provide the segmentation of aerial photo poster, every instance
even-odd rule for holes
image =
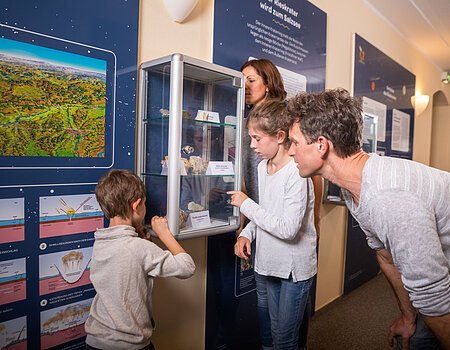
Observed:
[[[7,0],[1,2],[0,11],[0,349],[84,349],[84,326],[95,291],[90,281],[90,265],[95,230],[105,225],[106,221],[93,190],[99,178],[112,167],[134,169],[136,86],[139,0],[117,1],[76,1],[34,0],[23,2]]]

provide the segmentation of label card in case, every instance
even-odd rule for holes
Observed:
[[[211,225],[211,222],[208,209],[205,211],[193,212],[189,214],[188,222],[188,226],[194,228],[199,228],[209,226]]]
[[[208,169],[207,167],[206,175],[219,175],[223,176],[228,175],[234,175],[234,172],[233,163],[229,161],[210,161],[208,164]]]
[[[220,120],[219,113],[210,111],[198,110],[195,120],[200,121],[205,121],[215,123],[220,123]]]

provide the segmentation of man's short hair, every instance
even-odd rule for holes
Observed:
[[[146,198],[146,189],[144,184],[140,178],[135,174],[128,170],[112,169],[100,179],[95,189],[95,192],[97,200],[106,217],[110,219],[117,216],[126,219],[130,218],[132,214],[131,204],[140,198],[143,200]]]
[[[308,143],[316,142],[319,136],[324,136],[332,142],[337,155],[340,157],[345,158],[354,154],[360,150],[362,146],[362,135],[363,121],[361,103],[360,98],[351,97],[347,90],[341,88],[315,93],[310,93],[302,92],[288,100],[288,119],[287,123],[291,126],[296,122],[300,123],[300,129],[305,138]]]

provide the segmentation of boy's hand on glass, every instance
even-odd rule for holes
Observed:
[[[151,221],[152,229],[156,234],[161,241],[174,256],[180,253],[185,253],[185,251],[182,247],[176,240],[170,231],[168,224],[167,218],[165,217],[154,216]]]
[[[240,207],[244,201],[248,198],[249,198],[246,194],[240,191],[228,191],[227,194],[231,196],[231,201],[230,203],[235,206]]]
[[[154,216],[151,221],[151,225],[152,229],[157,235],[159,237],[163,234],[170,234],[169,226],[168,225],[167,219],[166,217]]]
[[[236,242],[234,248],[235,255],[245,260],[248,260],[251,255],[251,243],[249,239],[245,237],[239,237]]]

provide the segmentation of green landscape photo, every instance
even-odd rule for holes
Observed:
[[[31,157],[66,157],[103,158],[105,154],[106,85],[106,61],[99,59],[2,38],[0,38],[0,156]]]

